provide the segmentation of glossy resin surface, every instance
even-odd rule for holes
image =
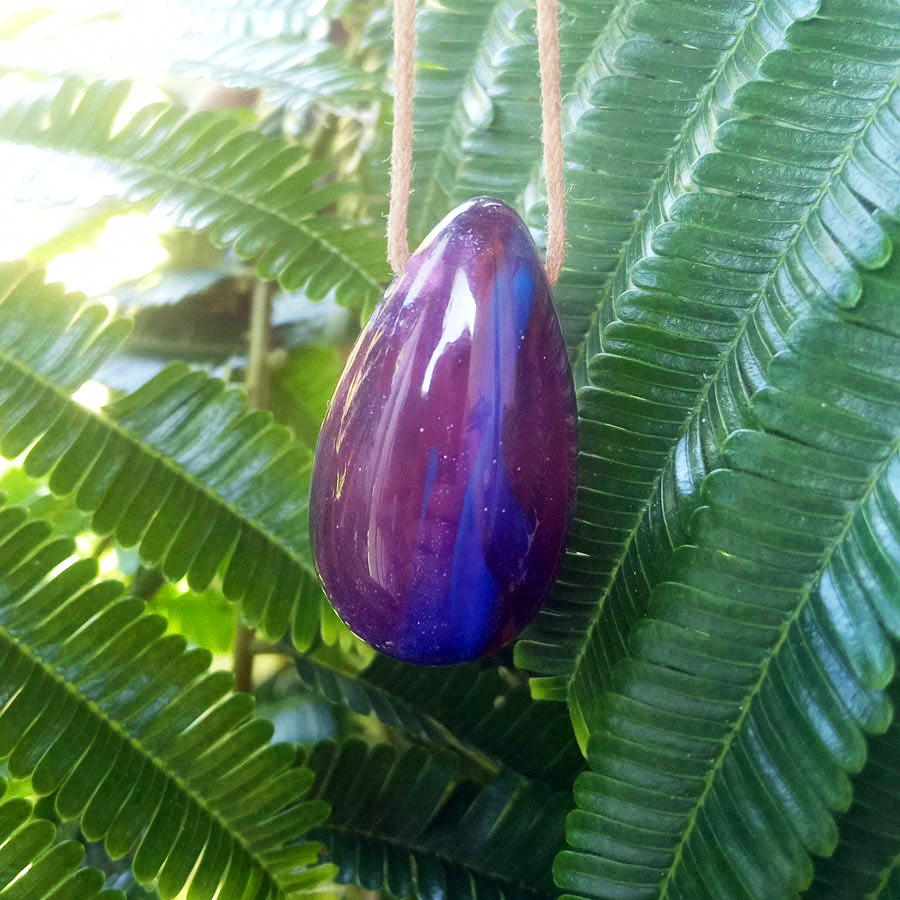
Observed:
[[[405,274],[390,286],[351,353],[322,427],[312,475],[310,517],[315,560],[326,591],[338,615],[360,637],[385,654],[419,664],[444,665],[470,660],[506,645],[536,614],[561,556],[574,502],[576,475],[576,413],[572,374],[541,261],[526,226],[512,209],[499,201],[481,198],[460,206],[438,225],[410,260]]]

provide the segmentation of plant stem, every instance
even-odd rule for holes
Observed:
[[[245,384],[249,409],[259,409],[267,407],[269,402],[269,378],[268,359],[270,338],[271,291],[268,283],[257,280],[254,286],[251,303],[248,357]],[[236,691],[251,692],[253,687],[253,652],[254,630],[243,624],[239,610],[235,617],[235,630],[233,646],[233,671],[235,680],[234,687]]]
[[[269,353],[270,335],[271,292],[269,283],[257,280],[254,286],[251,304],[248,357],[245,387],[247,394],[248,407],[252,409],[263,409],[269,406],[269,370],[267,362]]]

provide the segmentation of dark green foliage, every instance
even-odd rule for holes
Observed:
[[[853,803],[837,820],[841,842],[833,855],[818,866],[815,875],[815,895],[826,900],[839,900],[852,894],[870,897],[894,898],[900,885],[900,809],[894,800],[900,793],[900,721],[895,717],[889,730],[869,742],[869,757],[861,774],[853,780]],[[900,698],[900,683],[895,679],[888,693],[895,709]]]
[[[315,104],[329,111],[351,115],[379,101],[378,83],[374,77],[353,64],[342,54],[328,44],[320,45],[290,41],[265,40],[230,37],[223,39],[190,42],[181,52],[174,70],[195,76],[209,78],[229,87],[263,91],[267,101],[284,107],[297,114],[304,114]]]
[[[609,687],[614,663],[624,655],[629,626],[646,611],[649,593],[664,576],[674,548],[687,539],[686,528],[705,474],[722,463],[722,445],[733,430],[754,425],[749,398],[767,385],[768,361],[786,346],[786,332],[796,318],[817,309],[824,315],[858,302],[861,283],[856,265],[873,268],[884,264],[890,245],[881,224],[885,215],[897,215],[900,178],[894,150],[900,137],[900,95],[896,90],[898,67],[884,63],[895,51],[894,3],[871,4],[885,15],[850,37],[833,36],[813,67],[808,64],[809,47],[831,23],[852,20],[856,3],[832,0],[829,17],[792,24],[770,54],[747,82],[728,81],[728,106],[717,127],[704,115],[705,138],[690,142],[692,154],[678,178],[694,177],[695,190],[666,190],[666,202],[653,204],[627,270],[631,288],[615,296],[615,316],[603,329],[600,350],[589,361],[591,384],[580,393],[582,447],[579,504],[566,558],[548,604],[517,651],[516,663],[549,676],[535,685],[537,695],[569,700],[581,739],[590,731],[597,690]],[[847,108],[835,108],[835,95],[822,87],[822,70],[841,85]],[[776,35],[760,11],[746,26]],[[787,92],[775,79],[787,69],[796,87]],[[861,56],[850,73],[845,58]],[[694,151],[714,143],[699,159]]]
[[[30,777],[37,795],[55,794],[54,808],[62,820],[78,819],[87,840],[102,841],[113,859],[134,851],[133,870],[139,883],[155,882],[161,898],[175,897],[199,860],[191,891],[192,900],[240,900],[251,890],[259,899],[288,897],[329,877],[330,869],[316,867],[318,847],[291,842],[327,816],[327,805],[301,799],[312,781],[309,772],[293,767],[295,748],[271,743],[272,725],[254,717],[252,697],[230,694],[231,674],[208,671],[212,654],[189,646],[183,637],[166,633],[166,620],[146,613],[142,601],[122,597],[122,584],[113,581],[97,582],[94,560],[71,561],[72,540],[52,537],[49,523],[32,519],[18,506],[0,511],[0,689],[4,705],[0,718],[0,750],[14,778]]]
[[[306,763],[317,776],[312,792],[334,806],[327,827],[314,831],[311,836],[325,844],[328,858],[338,866],[336,880],[374,890],[384,886],[394,896],[424,898],[439,896],[449,898],[497,897],[512,900],[555,896],[547,869],[563,840],[562,823],[569,801],[565,792],[554,794],[542,782],[529,782],[513,772],[502,772],[483,787],[456,777],[456,757],[450,754],[429,753],[419,747],[400,752],[385,744],[368,747],[359,740],[341,744],[323,743],[312,752]]]
[[[89,478],[77,488],[82,507],[92,508],[88,501],[95,498],[94,527],[101,532],[114,529],[123,545],[138,544],[144,560],[160,564],[171,581],[186,576],[192,588],[203,591],[226,559],[222,590],[228,599],[241,601],[243,617],[277,639],[292,625],[297,645],[308,643],[316,632],[320,594],[309,563],[307,488],[312,456],[307,448],[292,441],[288,430],[272,425],[269,414],[246,412],[243,394],[204,374],[174,364],[134,394],[108,407],[108,416],[133,439],[117,447],[114,439],[104,451],[103,474],[144,465],[145,487],[124,503],[92,489]],[[50,485],[66,476],[57,467],[50,476]],[[294,497],[286,495],[286,484],[295,485]]]
[[[893,708],[884,690],[894,676],[895,660],[889,637],[900,633],[900,402],[900,253],[884,272],[860,277],[861,297],[845,316],[802,316],[787,332],[787,346],[769,364],[769,385],[750,404],[762,431],[737,430],[724,443],[723,468],[707,475],[690,529],[691,542],[676,551],[666,577],[650,598],[649,615],[632,628],[628,660],[614,670],[611,689],[595,700],[589,758],[592,772],[576,781],[577,810],[568,818],[568,842],[578,851],[560,855],[556,869],[559,885],[573,893],[601,897],[792,897],[809,885],[814,871],[808,854],[830,856],[839,840],[833,813],[851,805],[851,779],[866,763],[865,734],[886,731]],[[875,758],[864,769],[861,784],[881,766]]]
[[[418,197],[411,216],[410,229],[418,241],[456,204],[483,193],[513,203],[539,157],[540,87],[535,75],[536,44],[533,11],[517,0],[493,2],[451,4],[450,11],[424,8],[417,22],[417,89],[415,119],[417,134],[414,190]],[[450,51],[460,57],[447,67]],[[447,46],[447,34],[453,34],[453,48]],[[497,158],[505,159],[503,167],[495,164]]]
[[[601,331],[615,316],[615,297],[629,286],[628,271],[648,250],[651,231],[669,216],[669,205],[688,187],[683,181],[702,149],[715,135],[716,123],[729,114],[736,86],[757,76],[762,53],[782,47],[788,26],[816,10],[817,0],[718,2],[701,7],[680,3],[673,9],[670,0],[615,3],[595,28],[596,37],[566,101],[566,179],[574,200],[568,206],[569,250],[555,295],[567,338],[577,361],[577,375],[584,380],[583,365],[601,348]],[[529,212],[529,221],[542,228],[545,211],[542,203]]]
[[[414,201],[409,218],[412,240],[417,243],[452,207],[474,196],[491,195],[523,209],[522,194],[532,177],[540,179],[540,85],[537,75],[537,50],[534,5],[526,0],[454,0],[436,7],[423,6],[417,19]],[[611,4],[608,0],[571,0],[563,5],[560,15],[561,77],[563,91],[568,91]]]
[[[117,890],[104,890],[104,874],[95,868],[79,868],[85,856],[84,848],[76,841],[57,842],[55,824],[34,814],[32,805],[26,798],[14,797],[0,804],[0,889],[5,900],[110,900],[124,900],[124,894]],[[0,795],[5,794],[7,787],[6,781],[0,781]]]
[[[555,704],[537,703],[530,698],[525,679],[520,674],[476,664],[458,666],[448,670],[417,667],[380,656],[359,676],[344,674],[306,658],[296,660],[302,682],[331,702],[345,705],[362,715],[371,715],[387,726],[398,728],[415,741],[447,746],[487,757],[491,761],[558,788],[568,788],[575,774],[583,767],[583,760],[572,733],[566,710]]]

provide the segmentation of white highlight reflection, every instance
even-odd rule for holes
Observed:
[[[470,335],[474,332],[476,312],[475,299],[463,269],[459,268],[455,274],[450,296],[443,320],[441,338],[432,354],[424,374],[421,389],[423,395],[428,393],[436,364],[446,347],[458,340],[467,330]]]

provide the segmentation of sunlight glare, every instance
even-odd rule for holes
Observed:
[[[99,557],[98,564],[99,575],[109,575],[116,571],[118,564],[118,555],[116,550],[112,548],[107,550]]]
[[[31,248],[48,240],[66,229],[73,217],[72,209],[62,206],[50,208],[44,208],[31,204],[2,199],[0,203],[0,259],[11,260],[23,257]],[[0,167],[6,171],[4,155],[0,151]]]
[[[90,297],[108,293],[121,282],[143,276],[164,263],[169,255],[160,240],[160,236],[170,229],[170,224],[164,218],[138,213],[113,216],[92,246],[59,255],[47,265],[47,280],[62,282],[68,290],[82,291]]]
[[[110,393],[107,386],[94,380],[90,380],[85,383],[72,394],[72,399],[88,409],[94,411],[98,411],[108,403]]]
[[[0,42],[0,63],[7,69],[19,68],[38,72],[44,76],[56,76],[79,72],[115,79],[161,83],[166,79],[169,56],[161,51],[172,42],[171,23],[161,15],[156,5],[115,2],[111,0],[87,3],[82,0],[45,3],[49,13],[24,29],[12,41]]]

